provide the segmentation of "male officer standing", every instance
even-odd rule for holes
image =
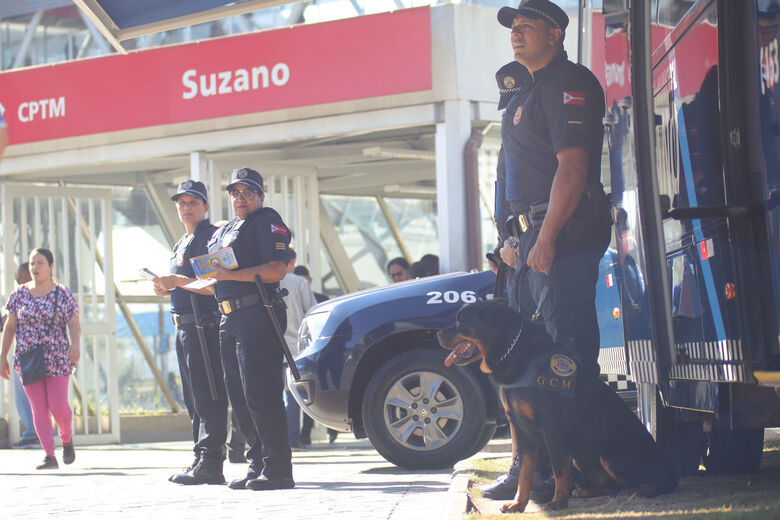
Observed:
[[[225,482],[222,469],[225,456],[225,445],[227,433],[227,397],[223,381],[222,365],[220,360],[218,331],[219,315],[213,295],[209,292],[195,295],[199,312],[198,321],[203,327],[208,360],[204,358],[203,351],[196,325],[196,318],[191,300],[193,293],[181,287],[195,280],[195,275],[189,259],[207,253],[206,245],[216,229],[205,216],[208,210],[206,186],[201,182],[188,180],[180,183],[177,192],[170,198],[175,202],[180,220],[185,226],[186,232],[174,247],[169,275],[159,277],[154,280],[155,292],[159,295],[171,294],[171,310],[176,331],[176,348],[180,371],[184,398],[193,427],[195,462],[185,472],[172,475],[169,480],[175,483],[188,485],[199,484],[219,484]],[[216,399],[211,393],[209,371],[216,390]]]
[[[250,447],[247,453],[250,464],[246,478],[232,481],[229,485],[232,489],[270,490],[291,488],[295,485],[292,476],[291,451],[287,438],[286,415],[283,398],[282,346],[274,333],[273,324],[259,297],[254,280],[254,275],[259,275],[269,295],[281,330],[287,329],[285,307],[278,290],[280,281],[287,273],[286,253],[291,239],[290,232],[275,209],[263,207],[264,194],[262,177],[256,170],[241,168],[233,172],[231,181],[227,188],[236,217],[216,232],[208,244],[209,253],[231,246],[239,266],[233,271],[217,266],[216,296],[222,317],[220,324],[220,342],[228,395],[240,429]]]
[[[563,47],[564,34],[569,20],[563,9],[548,0],[524,0],[517,9],[503,6],[498,13],[499,24],[511,29],[511,42],[515,58],[523,67],[520,89],[509,102],[502,119],[502,145],[504,153],[506,182],[504,200],[519,223],[520,234],[507,242],[501,252],[502,260],[516,269],[511,276],[508,288],[510,304],[529,318],[539,306],[546,330],[556,342],[573,338],[581,371],[598,374],[599,333],[595,307],[595,290],[599,261],[609,244],[611,222],[609,205],[600,182],[600,167],[603,136],[604,93],[597,79],[587,68],[569,61]],[[545,490],[532,499],[543,500],[551,496],[552,484],[549,480]]]

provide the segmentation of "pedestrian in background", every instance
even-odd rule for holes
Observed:
[[[8,317],[3,332],[0,356],[0,376],[9,380],[10,369],[7,357],[14,339],[18,342],[14,358],[14,368],[20,372],[20,356],[37,348],[42,349],[45,372],[44,378],[29,383],[25,380],[24,390],[30,402],[35,430],[45,454],[44,462],[36,469],[51,469],[58,468],[49,413],[51,412],[58,426],[63,447],[63,460],[67,465],[75,461],[75,453],[72,440],[72,411],[68,402],[68,387],[70,375],[80,357],[80,328],[77,303],[68,289],[58,284],[53,277],[54,261],[52,251],[42,248],[32,250],[29,258],[31,281],[20,286],[11,295],[6,306]],[[70,334],[70,344],[65,333],[66,326]]]
[[[300,432],[300,442],[305,445],[311,445],[311,434],[314,424],[313,419],[308,415],[304,413],[303,416],[302,426]],[[296,265],[293,272],[297,275],[303,277],[311,286],[312,282],[312,278],[307,267],[302,265]],[[327,428],[328,437],[330,443],[335,442],[339,432],[330,428]],[[329,299],[327,295],[314,291],[313,293],[317,303],[321,303]]]
[[[24,427],[20,441],[11,446],[16,449],[39,446],[38,440],[34,428],[32,412],[29,401],[24,391],[20,375],[15,370],[13,376],[15,404],[17,412]],[[18,268],[16,274],[16,280],[18,286],[32,281],[29,270],[29,262],[24,262]]]
[[[403,257],[398,257],[389,261],[387,265],[387,271],[392,283],[395,283],[411,279],[409,270],[410,266],[409,262]]]
[[[283,297],[287,308],[287,325],[284,335],[290,352],[295,355],[297,351],[298,330],[307,311],[317,303],[309,282],[302,277],[294,274],[295,264],[297,257],[295,250],[290,247],[287,251],[287,274],[280,282],[280,288],[287,291],[287,295]],[[288,388],[285,395],[287,419],[288,441],[292,449],[306,449],[301,440],[300,422],[301,418],[300,407],[293,397]]]

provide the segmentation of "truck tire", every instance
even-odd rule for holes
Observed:
[[[763,451],[764,429],[760,428],[737,430],[730,430],[728,425],[722,425],[716,420],[709,435],[709,445],[703,461],[708,474],[733,475],[748,474],[758,472]]]
[[[700,464],[704,455],[706,446],[706,439],[701,421],[682,421],[676,418],[674,410],[663,406],[656,385],[642,383],[637,385],[638,415],[663,452],[668,454],[677,466],[678,476],[692,476],[698,474]]]
[[[432,469],[449,467],[478,451],[477,443],[485,443],[487,421],[485,397],[479,383],[471,372],[460,367],[444,367],[445,351],[420,350],[403,353],[391,359],[376,372],[368,384],[362,403],[362,417],[367,436],[377,451],[387,460],[401,467],[412,469]]]

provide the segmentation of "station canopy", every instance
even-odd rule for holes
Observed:
[[[134,0],[130,2],[126,0],[73,0],[104,36],[120,53],[128,52],[122,45],[123,41],[149,34],[161,32],[286,4],[290,0],[240,0],[236,1],[224,0]]]

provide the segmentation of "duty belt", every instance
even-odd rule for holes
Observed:
[[[545,217],[548,205],[547,201],[531,204],[528,210],[521,212],[512,214],[509,219],[516,221],[516,229],[512,229],[514,224],[509,223],[509,229],[518,236],[532,229],[540,227]]]
[[[260,298],[258,294],[251,294],[238,298],[225,300],[218,302],[218,306],[219,310],[223,315],[227,315],[240,309],[246,307],[257,305],[260,303]]]
[[[195,313],[182,314],[178,314],[174,313],[172,315],[173,322],[176,327],[180,327],[188,324],[195,323]],[[219,314],[217,313],[209,313],[201,318],[202,323],[211,323],[218,320]]]

